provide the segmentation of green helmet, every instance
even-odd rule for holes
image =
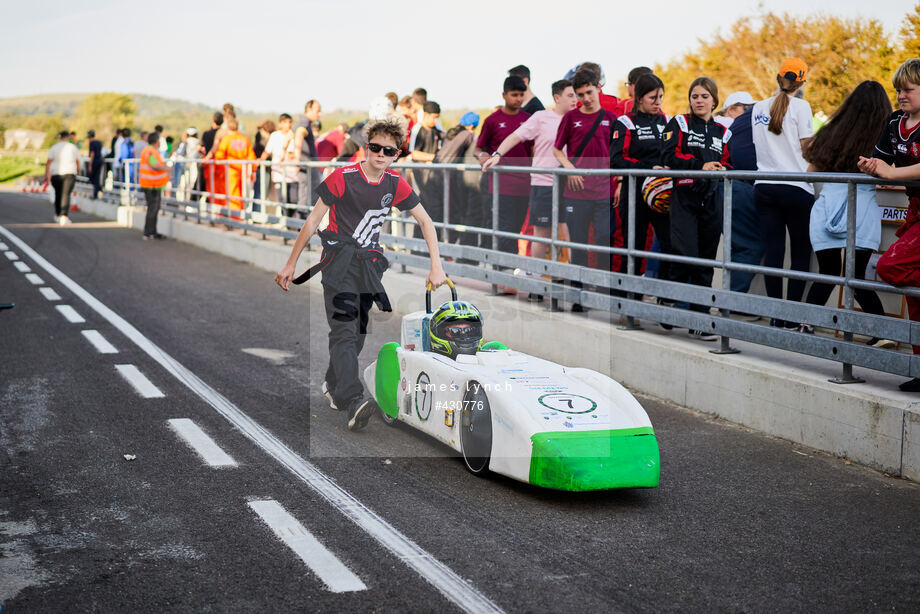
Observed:
[[[429,321],[429,338],[431,351],[439,353],[454,359],[459,354],[475,354],[480,349],[482,342],[482,316],[479,310],[469,302],[463,301],[451,301],[444,304],[433,313]]]

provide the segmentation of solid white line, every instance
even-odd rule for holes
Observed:
[[[12,261],[14,260],[18,260],[19,258],[18,254],[12,251],[5,251],[4,253],[7,258]]]
[[[214,440],[210,437],[191,419],[168,419],[169,426],[211,467],[234,467],[239,464],[218,446]]]
[[[61,300],[61,298],[54,289],[47,287],[38,288],[40,292],[48,301],[56,301]]]
[[[74,310],[72,306],[66,305],[59,305],[55,308],[71,323],[84,323],[86,320]]]
[[[118,350],[104,338],[102,334],[95,330],[83,330],[82,333],[85,338],[96,348],[99,353],[106,354],[114,354],[118,353]]]
[[[403,561],[459,608],[468,612],[502,612],[499,607],[448,567],[431,555],[338,485],[328,476],[298,455],[272,434],[143,335],[136,328],[89,293],[7,229],[0,225],[0,232],[34,261],[101,316],[124,334],[142,350],[223,416],[247,437],[324,498],[334,507]]]
[[[135,365],[125,364],[120,365],[114,365],[119,372],[135,389],[143,398],[161,398],[165,396]]]
[[[366,585],[347,567],[324,546],[296,519],[287,512],[277,501],[271,500],[249,501],[248,504],[272,530],[318,577],[330,591],[338,593],[366,590]]]
[[[27,280],[31,282],[34,285],[43,285],[44,283],[41,277],[34,273],[27,273],[25,276]]]
[[[31,268],[24,261],[18,260],[13,262],[16,269],[20,272],[25,273],[31,272]]]

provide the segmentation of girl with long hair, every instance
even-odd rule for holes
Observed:
[[[728,129],[713,120],[713,112],[719,103],[718,89],[714,81],[707,77],[699,77],[690,84],[688,96],[691,113],[674,116],[665,128],[662,162],[668,168],[678,170],[724,170],[730,167],[728,144],[731,134]],[[718,180],[681,178],[675,179],[670,202],[670,236],[673,253],[696,258],[715,259],[722,226],[722,201],[717,198]],[[713,268],[671,262],[669,280],[704,286],[712,286]],[[690,330],[691,337],[714,342],[719,337],[702,331]],[[709,312],[707,305],[690,305],[694,311]]]
[[[802,155],[802,147],[813,134],[811,109],[808,103],[795,95],[805,82],[808,68],[805,62],[798,58],[788,58],[782,64],[776,78],[780,90],[772,98],[754,104],[752,134],[757,157],[758,172],[805,172],[808,167]],[[809,269],[812,249],[809,237],[809,220],[814,198],[814,189],[811,183],[767,179],[755,181],[754,197],[764,235],[765,251],[764,265],[769,267],[782,268],[785,257],[786,232],[789,232],[792,270],[805,271]],[[783,278],[766,275],[765,285],[768,296],[783,299]],[[805,285],[805,281],[788,279],[787,300],[802,301]],[[770,325],[795,329],[798,324],[773,318]]]
[[[631,111],[618,118],[611,146],[611,168],[642,169],[662,169],[661,154],[664,130],[669,118],[660,112],[664,91],[664,85],[660,78],[650,72],[639,77],[634,86],[634,100]],[[648,227],[650,222],[659,240],[663,253],[671,253],[669,215],[667,211],[657,211],[650,208],[643,196],[644,177],[635,177],[635,249],[646,249]],[[620,224],[625,244],[627,244],[629,207],[627,197],[620,200],[619,212]],[[670,262],[659,262],[659,278],[668,279]],[[627,272],[627,258],[621,258],[620,273]],[[636,266],[636,273],[640,274],[643,260],[639,259]]]
[[[858,85],[824,126],[804,148],[803,157],[809,163],[808,172],[858,173],[859,156],[869,156],[892,110],[891,104],[883,86],[879,82],[866,80]],[[812,209],[810,220],[810,238],[818,260],[820,274],[838,276],[842,272],[841,250],[845,247],[847,226],[847,183],[826,183]],[[866,267],[873,252],[879,248],[881,236],[881,211],[877,205],[874,185],[858,184],[857,189],[856,257],[855,262],[857,278],[864,279]],[[874,291],[856,289],[855,298],[865,312],[884,316],[883,305]],[[833,289],[831,284],[814,282],[805,301],[811,304],[825,305]],[[873,338],[868,343],[881,347],[893,347],[892,341]]]

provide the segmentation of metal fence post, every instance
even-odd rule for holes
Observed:
[[[857,185],[852,182],[847,182],[847,230],[845,252],[845,271],[844,275],[846,282],[843,288],[844,298],[844,309],[852,310],[854,306],[854,290],[849,284],[855,277],[856,268],[855,261],[855,238],[857,207]],[[853,365],[849,363],[843,363],[841,377],[829,379],[831,383],[842,384],[862,383],[866,380],[853,376]],[[844,342],[852,342],[854,334],[850,331],[844,331]]]
[[[553,172],[552,179],[551,244],[550,243],[551,252],[551,262],[555,263],[558,259],[558,248],[556,244],[558,240],[559,212],[559,200],[560,196],[559,175]],[[550,303],[550,307],[551,311],[559,311],[559,300],[553,291]],[[551,287],[554,287],[555,279],[550,275]]]
[[[492,224],[491,222],[492,234],[491,249],[498,252],[498,238],[495,233],[498,228],[499,222],[499,173],[493,169],[492,173]],[[493,282],[491,286],[491,293],[495,296],[498,292],[498,285]],[[491,268],[493,271],[498,270],[497,265],[492,264]]]
[[[445,226],[442,230],[442,242],[446,243],[450,243],[448,232],[449,232],[446,226],[449,222],[450,204],[449,205],[450,191],[450,175],[448,169],[442,169],[443,187],[443,197],[442,216]]]
[[[731,290],[731,271],[725,266],[731,262],[732,221],[733,191],[733,180],[725,179],[723,183],[723,236],[722,243],[722,290]],[[710,353],[719,354],[727,354],[740,353],[740,350],[731,347],[729,337],[722,334],[719,349],[709,351]],[[726,318],[730,317],[730,310],[722,308],[719,313]]]
[[[630,277],[636,275],[636,265],[634,253],[635,247],[636,219],[636,192],[635,187],[636,177],[630,174],[627,178],[626,184],[628,189],[627,200],[628,213],[627,218],[627,273]],[[639,330],[641,328],[632,316],[626,316],[624,325],[620,327],[623,330]],[[636,295],[629,292],[628,299],[635,299]],[[611,254],[611,264],[613,261],[613,255]],[[594,233],[598,235],[597,228]],[[645,250],[644,244],[641,249]],[[641,301],[641,294],[638,299]],[[614,215],[613,211],[610,215]]]

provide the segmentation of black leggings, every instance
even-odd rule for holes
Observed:
[[[812,250],[809,234],[810,214],[814,201],[813,196],[805,190],[796,186],[781,184],[757,184],[754,190],[754,197],[761,224],[765,247],[764,265],[773,268],[783,268],[785,256],[786,233],[788,229],[790,241],[790,258],[791,270],[806,272],[809,270]],[[764,279],[767,295],[772,298],[782,298],[783,278],[765,275]],[[786,299],[793,301],[801,301],[804,293],[805,281],[788,279]]]
[[[842,274],[842,262],[846,262],[841,249],[827,249],[816,252],[820,274],[838,276]],[[855,289],[854,294],[856,300],[865,313],[884,315],[884,310],[878,295],[873,291],[861,289]],[[818,305],[825,305],[834,287],[833,285],[819,282],[813,282],[806,299],[807,303]],[[865,271],[873,250],[857,249],[855,259],[856,270],[855,275],[857,279],[865,279]]]

